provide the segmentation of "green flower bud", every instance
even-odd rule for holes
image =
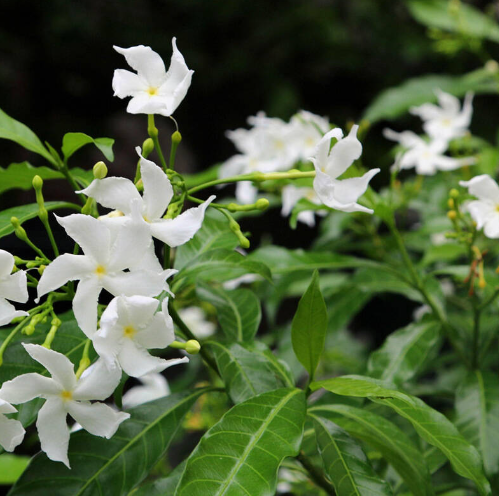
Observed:
[[[454,189],[451,189],[449,193],[449,197],[453,199],[457,199],[459,196],[459,191],[457,189],[453,188]]]
[[[171,136],[172,144],[178,145],[181,142],[182,138],[181,134],[179,131],[175,131]]]
[[[38,269],[38,272],[41,276],[42,275],[46,267],[46,265],[40,265]]]
[[[35,330],[35,326],[31,324],[30,324],[24,328],[23,332],[24,334],[29,336],[33,334]]]
[[[39,175],[35,175],[33,178],[32,183],[33,188],[36,190],[41,190],[43,186],[43,180]]]
[[[195,340],[188,340],[185,344],[185,351],[190,354],[194,355],[199,353],[201,346],[199,342]]]
[[[269,206],[270,204],[269,200],[265,198],[260,198],[255,204],[255,205],[257,209],[262,211],[266,210]]]
[[[95,179],[102,179],[106,177],[108,172],[108,171],[107,167],[105,163],[101,161],[99,161],[94,165],[93,170],[93,174]]]
[[[154,143],[152,139],[151,138],[147,138],[143,143],[142,148],[142,155],[145,157],[149,156],[152,152],[154,149]]]

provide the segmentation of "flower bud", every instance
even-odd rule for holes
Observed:
[[[146,159],[154,149],[154,143],[152,139],[151,138],[147,138],[143,143],[142,148],[142,154]]]
[[[41,190],[43,186],[43,180],[39,175],[35,175],[33,178],[32,183],[33,188],[36,190]]]
[[[35,330],[35,326],[34,326],[31,324],[30,324],[24,328],[23,331],[24,334],[29,336],[33,334]]]
[[[499,64],[497,61],[493,60],[490,60],[485,63],[485,69],[489,72],[494,74],[498,72],[499,72]]]
[[[196,340],[188,340],[185,344],[185,351],[190,354],[194,355],[199,353],[201,347],[200,343]]]
[[[451,189],[449,193],[449,197],[453,199],[457,199],[459,196],[459,191],[457,189],[453,188],[454,189]]]
[[[457,218],[457,214],[455,210],[451,210],[447,213],[447,217],[451,220],[455,220]]]
[[[101,161],[99,161],[94,165],[93,170],[93,175],[95,179],[102,179],[106,177],[108,172],[108,171],[107,167],[105,163]]]
[[[268,208],[270,204],[269,200],[265,198],[261,198],[260,200],[259,198],[255,204],[255,205],[257,209],[263,211],[267,209]]]
[[[26,232],[23,227],[22,227],[18,218],[16,217],[11,217],[11,224],[13,225],[15,234],[18,238],[24,241],[28,239]]]
[[[40,265],[38,269],[38,272],[41,276],[42,275],[46,267],[46,265]]]
[[[181,142],[182,138],[181,134],[179,131],[175,131],[171,136],[172,144],[178,145]]]
[[[454,209],[455,205],[454,200],[451,198],[449,198],[447,203],[449,208],[452,209]]]

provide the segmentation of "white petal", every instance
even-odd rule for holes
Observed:
[[[448,171],[455,170],[466,165],[471,165],[474,163],[474,159],[471,156],[470,158],[458,159],[441,155],[434,157],[434,162],[438,169],[444,171]]]
[[[394,141],[399,142],[403,146],[407,148],[412,148],[415,146],[419,145],[424,141],[417,135],[411,131],[404,131],[399,133],[392,130],[386,127],[383,131],[383,136],[388,139]]]
[[[477,224],[477,228],[481,229],[489,219],[492,216],[497,215],[496,206],[492,203],[479,201],[477,200],[469,202],[466,206],[466,210],[468,210],[470,214],[473,219]]]
[[[10,275],[12,271],[14,264],[14,256],[10,253],[4,250],[0,250],[0,279]]]
[[[117,311],[118,317],[117,322],[121,327],[131,326],[137,329],[149,325],[153,318],[155,313],[158,309],[159,303],[155,298],[143,296],[135,295],[129,297],[123,296],[117,297]]]
[[[70,280],[77,280],[87,276],[95,271],[95,263],[88,257],[83,255],[63,254],[57,258],[46,267],[39,281],[37,289],[38,293],[38,298],[60,287]]]
[[[313,227],[315,224],[315,216],[314,211],[310,210],[308,211],[304,211],[300,212],[297,216],[297,221],[301,222],[309,226],[309,227]]]
[[[134,114],[161,114],[170,104],[170,98],[168,98],[157,96],[151,96],[147,93],[139,94],[131,99],[127,107],[127,112]]]
[[[127,273],[119,273],[103,277],[102,282],[105,289],[115,296],[123,295],[127,296],[140,295],[154,297],[167,288],[165,273],[159,273],[146,270],[135,270]]]
[[[354,125],[346,138],[342,139],[335,144],[332,149],[327,160],[327,164],[325,172],[334,179],[340,176],[347,169],[352,165],[353,161],[358,159],[362,153],[362,146],[356,135],[358,129],[358,125]]]
[[[160,373],[153,373],[142,376],[139,380],[143,385],[133,387],[124,394],[122,399],[123,407],[127,409],[169,395],[170,391],[167,381]]]
[[[87,337],[91,338],[96,331],[97,325],[97,310],[98,298],[102,288],[101,282],[97,276],[81,280],[78,284],[73,302],[73,311],[79,327],[84,332]]]
[[[244,204],[249,204],[254,203],[257,197],[258,189],[249,181],[244,181],[242,182],[238,182],[236,186],[236,199],[239,203]]]
[[[9,403],[6,401],[0,398],[0,414],[13,413],[17,412],[17,409]]]
[[[494,239],[499,238],[499,214],[498,214],[494,216],[490,216],[489,218],[485,223],[484,230],[484,234],[489,238]]]
[[[341,180],[334,180],[335,188],[334,194],[336,200],[343,204],[347,204],[356,203],[358,199],[367,189],[370,179],[380,171],[379,167],[378,169],[372,169],[365,173],[363,176]],[[355,210],[373,213],[373,211],[364,207]]]
[[[134,337],[134,341],[146,349],[155,348],[163,349],[173,342],[175,337],[174,332],[173,320],[168,313],[159,312],[154,317],[149,325],[145,328],[139,331]]]
[[[114,410],[110,407],[102,403],[85,403],[73,401],[68,404],[68,412],[85,430],[94,435],[109,439],[114,435],[120,424],[122,422],[130,417],[129,413],[119,412]]]
[[[23,343],[23,346],[33,359],[37,361],[45,367],[49,372],[54,380],[65,390],[72,391],[76,384],[76,380],[73,363],[64,355],[55,351],[46,348],[40,345]]]
[[[292,185],[288,185],[283,187],[282,192],[282,205],[281,216],[288,216],[293,208],[299,200],[307,196],[310,188],[302,187],[296,187]]]
[[[120,177],[110,177],[102,179],[94,179],[91,184],[80,192],[96,200],[101,205],[107,208],[120,211],[126,214],[130,214],[130,201],[134,199],[141,200],[141,197],[133,182],[128,179]]]
[[[121,370],[114,364],[106,360],[99,359],[94,364],[90,373],[81,377],[76,386],[73,392],[73,398],[76,400],[105,400],[112,394],[120,382],[122,375]]]
[[[134,263],[129,266],[130,270],[146,270],[158,273],[160,273],[163,271],[163,267],[156,254],[154,242],[151,237],[151,242],[144,252],[142,257]]]
[[[195,71],[189,70],[188,72],[182,80],[176,87],[172,94],[168,99],[168,104],[165,109],[160,112],[162,116],[170,116],[177,108],[185,97],[189,88],[191,84],[192,76]],[[169,80],[159,89],[159,93],[162,94],[169,90]]]
[[[423,120],[425,121],[439,118],[443,110],[436,105],[431,103],[426,103],[419,106],[410,108],[409,111],[411,114],[419,116]]]
[[[9,419],[0,413],[0,445],[7,451],[12,452],[22,441],[24,437],[25,431],[21,423],[14,419]]]
[[[320,168],[326,167],[328,157],[330,149],[330,143],[332,138],[336,138],[337,140],[341,140],[343,136],[343,131],[339,128],[335,128],[330,131],[324,135],[317,145],[315,150],[314,157],[318,164]]]
[[[0,279],[0,296],[8,299],[12,301],[23,303],[27,302],[28,298],[27,283],[26,273],[23,271],[19,271]]]
[[[173,51],[168,71],[166,76],[166,80],[160,89],[160,93],[165,93],[172,94],[181,87],[182,91],[186,91],[181,95],[179,94],[180,99],[179,103],[183,98],[189,87],[193,71],[188,69],[183,56],[176,46],[176,38],[172,38],[172,47]]]
[[[447,113],[452,115],[458,113],[460,109],[460,102],[458,98],[454,96],[439,89],[438,88],[435,92],[437,96],[440,105]]]
[[[165,81],[166,73],[164,63],[161,57],[148,46],[140,45],[126,49],[114,46],[114,49],[119,53],[125,56],[127,62],[147,83],[150,87],[158,87]]]
[[[460,185],[469,189],[469,193],[477,197],[481,200],[488,201],[499,204],[499,187],[497,184],[489,175],[484,174],[482,175],[476,176],[469,181],[460,181]]]
[[[54,461],[62,461],[69,469],[68,448],[70,433],[66,421],[67,414],[62,400],[56,399],[48,399],[39,411],[36,424],[40,440],[42,450],[47,454],[48,458]]]
[[[151,224],[151,231],[153,236],[172,247],[176,247],[185,243],[191,239],[201,227],[204,219],[205,210],[216,197],[211,195],[205,202],[197,207],[187,210],[174,219],[162,219]]]
[[[242,155],[234,155],[222,164],[218,171],[218,175],[220,178],[224,178],[233,176],[241,174],[245,171],[246,165],[248,160],[246,156]]]
[[[0,390],[0,398],[11,403],[24,403],[38,397],[46,398],[55,395],[61,394],[61,387],[52,379],[36,373],[28,373],[16,377],[10,381],[4,382]]]
[[[158,219],[164,214],[173,196],[173,190],[170,181],[162,169],[151,161],[144,159],[141,155],[140,163],[141,171],[141,175],[144,186],[143,198],[145,206],[145,214],[148,222]]]
[[[14,318],[22,316],[28,316],[30,313],[23,311],[17,311],[13,305],[8,302],[3,298],[0,297],[0,326],[6,325],[10,323]]]
[[[57,222],[66,230],[67,234],[79,244],[85,254],[104,266],[108,260],[111,246],[110,231],[106,224],[91,216],[80,214],[73,214],[65,217],[60,217],[56,216]]]
[[[114,96],[121,98],[124,98],[129,96],[133,96],[139,92],[148,90],[148,84],[136,74],[126,70],[118,69],[114,71],[112,86],[114,92]]]

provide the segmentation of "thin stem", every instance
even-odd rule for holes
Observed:
[[[499,295],[499,288],[497,288],[493,291],[495,292],[487,299],[482,302],[477,308],[481,311],[490,305]]]
[[[48,220],[42,220],[42,222],[45,228],[49,238],[55,257],[59,257],[59,250],[57,245],[51,228]]]
[[[75,192],[81,189],[76,182],[71,173],[66,163],[64,163],[60,169],[60,172],[62,172],[66,179],[68,181]],[[87,199],[86,199],[85,195],[81,194],[78,194],[79,199],[83,206],[84,205],[85,205]]]
[[[155,125],[154,114],[148,114],[148,133],[150,138],[152,139],[161,164],[164,170],[166,171],[167,165],[160,145],[158,137],[158,130]]]
[[[219,209],[223,209],[227,210],[231,212],[245,211],[262,210],[257,207],[255,203],[251,204],[242,205],[234,203],[224,204],[217,203],[211,202],[209,206]],[[189,195],[187,197],[188,200],[198,204],[203,204],[207,200],[203,200]]]
[[[307,471],[310,477],[314,483],[325,491],[328,495],[332,496],[336,496],[336,493],[333,487],[327,481],[324,476],[312,463],[302,450],[296,458],[300,463]]]
[[[194,340],[198,341],[197,337],[195,336],[189,328],[183,321],[177,312],[170,299],[170,301],[168,306],[170,315],[174,321],[180,329],[186,338],[190,340]],[[199,353],[207,364],[219,375],[220,375],[218,368],[213,358],[203,346],[202,346]]]
[[[163,262],[163,268],[166,269],[170,268],[171,252],[171,247],[165,243],[164,245]]]

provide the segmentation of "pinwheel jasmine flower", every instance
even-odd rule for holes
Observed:
[[[14,450],[15,447],[21,443],[24,437],[25,431],[21,423],[14,419],[10,419],[5,416],[5,414],[15,413],[17,410],[5,400],[0,399],[0,444],[5,450],[10,452]]]
[[[454,96],[438,89],[435,91],[440,106],[428,103],[410,109],[411,113],[420,117],[424,122],[423,128],[430,137],[448,141],[463,136],[466,132],[471,121],[473,93],[469,91],[465,97],[462,109],[460,107],[460,101]]]
[[[291,212],[298,201],[304,198],[317,205],[321,205],[322,203],[314,189],[309,187],[296,187],[292,185],[288,185],[282,188],[282,208],[281,212],[282,216],[288,216]],[[322,215],[326,212],[310,210],[305,210],[298,213],[297,218],[298,221],[304,223],[310,227],[315,226],[315,213]]]
[[[88,337],[92,337],[96,330],[97,322],[97,303],[100,292],[103,288],[114,295],[136,295],[155,296],[167,288],[166,279],[177,271],[169,270],[161,272],[141,269],[124,272],[125,269],[134,268],[148,249],[152,241],[144,224],[132,219],[114,229],[110,228],[107,224],[87,215],[75,214],[63,218],[56,216],[58,222],[83,250],[84,255],[63,254],[55,259],[44,271],[38,285],[38,298],[60,287],[70,280],[79,280],[73,304],[73,310],[79,326]]]
[[[384,136],[388,139],[399,142],[402,146],[409,149],[400,157],[397,163],[400,169],[406,169],[415,168],[417,174],[426,175],[433,175],[438,171],[449,171],[454,170],[466,165],[472,165],[476,162],[474,157],[469,157],[457,159],[443,155],[448,147],[448,142],[441,139],[435,139],[429,142],[426,141],[411,131],[406,131],[398,133],[389,129],[384,129]]]
[[[303,160],[307,160],[314,152],[317,145],[323,136],[329,131],[330,127],[328,119],[314,114],[310,112],[302,110],[292,117],[290,121],[290,125],[293,130],[293,139],[290,144],[295,150],[297,158]]]
[[[16,311],[14,306],[6,300],[8,299],[20,303],[24,303],[28,301],[27,280],[26,275],[24,271],[18,271],[13,274],[11,273],[14,266],[14,257],[8,252],[4,250],[0,250],[0,326],[8,324],[16,317],[30,315],[24,311]]]
[[[112,368],[105,362],[100,360],[96,363],[91,373],[79,379],[76,378],[73,364],[65,355],[34,344],[22,344],[30,356],[44,366],[51,375],[51,379],[36,373],[24,374],[4,383],[0,391],[0,398],[15,404],[24,403],[38,397],[46,400],[39,412],[36,424],[41,444],[41,448],[51,460],[63,462],[69,469],[68,448],[70,434],[66,421],[67,413],[86,430],[93,435],[110,438],[114,435],[120,423],[129,418],[129,414],[116,411],[102,403],[90,403],[90,400],[104,400],[112,394],[121,379],[121,371],[117,367]]]
[[[499,186],[488,174],[476,176],[469,181],[460,181],[460,186],[467,187],[470,194],[479,198],[466,204],[466,208],[477,225],[478,230],[483,228],[485,236],[494,239],[499,238]]]
[[[152,356],[146,350],[152,348],[165,348],[174,341],[174,333],[173,322],[168,313],[168,299],[163,300],[161,312],[155,313],[158,307],[158,300],[140,296],[125,297],[121,296],[113,299],[103,314],[100,321],[100,328],[93,338],[93,343],[97,352],[101,357],[117,362],[124,372],[133,377],[140,377],[146,374],[159,372],[171,366],[190,361],[187,357],[176,359],[167,360]]]
[[[134,114],[160,114],[164,116],[171,116],[184,98],[191,83],[193,71],[188,69],[184,59],[176,45],[176,38],[172,38],[173,51],[170,66],[167,72],[163,61],[160,56],[149,47],[140,45],[126,49],[114,46],[115,51],[125,56],[127,62],[138,74],[133,73],[129,71],[120,69],[115,70],[112,84],[115,96],[121,98],[132,97],[127,108],[128,112]]]
[[[211,196],[204,203],[197,207],[189,209],[173,219],[164,219],[163,216],[173,196],[173,188],[168,178],[162,169],[152,162],[141,156],[140,161],[141,174],[144,190],[142,197],[133,182],[125,178],[117,177],[111,177],[103,179],[96,179],[85,189],[80,192],[94,199],[102,206],[123,212],[127,218],[133,217],[133,203],[135,202],[140,213],[139,218],[141,229],[147,232],[146,238],[150,241],[152,236],[172,247],[176,247],[189,241],[201,227],[206,209],[216,196]],[[118,217],[107,221],[122,221],[123,217]],[[136,151],[140,157],[141,149],[137,146]]]
[[[328,132],[320,141],[316,148],[315,156],[309,159],[313,162],[316,172],[313,184],[314,188],[320,200],[328,207],[347,212],[361,212],[372,213],[374,211],[356,203],[359,197],[365,192],[372,177],[379,172],[380,168],[372,169],[360,177],[338,180],[337,178],[347,170],[355,160],[359,158],[362,152],[362,146],[356,136],[358,126],[354,125],[347,137],[343,138],[342,129],[336,128]],[[330,151],[330,141],[333,137],[339,140]]]
[[[138,379],[142,384],[133,387],[124,394],[122,400],[123,407],[127,409],[151,401],[170,395],[170,389],[167,381],[164,376],[158,373],[152,373],[143,376]]]

